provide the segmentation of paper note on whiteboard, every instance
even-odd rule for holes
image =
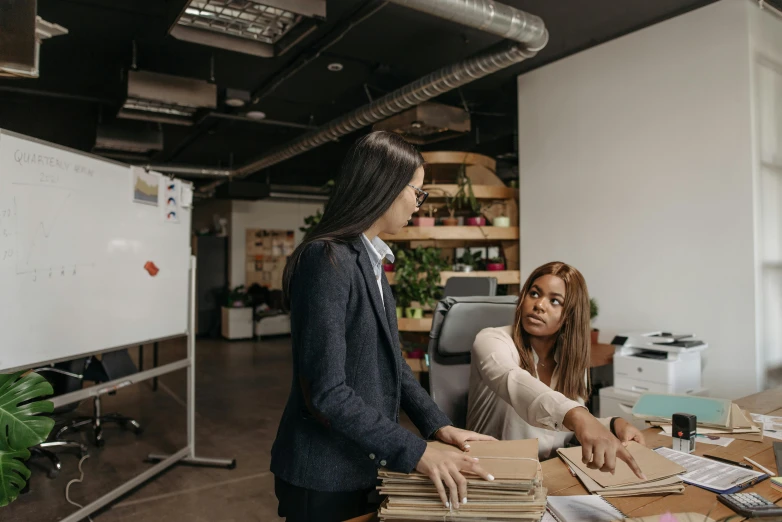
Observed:
[[[188,208],[186,209],[192,208],[193,200],[193,193],[192,186],[183,184],[182,186],[181,205],[182,208]]]

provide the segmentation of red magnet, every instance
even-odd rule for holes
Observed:
[[[156,276],[159,271],[159,268],[151,261],[149,261],[145,263],[144,268],[150,275],[151,276]]]

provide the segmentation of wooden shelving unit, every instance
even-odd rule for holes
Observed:
[[[431,330],[432,322],[432,317],[426,317],[422,319],[397,318],[399,331],[414,332],[422,332],[427,333]]]
[[[380,239],[392,243],[404,243],[410,248],[435,246],[444,250],[469,247],[497,246],[506,262],[506,270],[462,272],[446,271],[441,272],[440,284],[444,286],[451,277],[495,277],[500,285],[510,285],[509,293],[517,292],[520,281],[519,262],[518,189],[506,186],[496,175],[496,163],[494,159],[474,153],[439,151],[422,153],[426,162],[426,173],[423,189],[431,194],[424,207],[431,203],[438,207],[444,207],[446,195],[453,196],[458,192],[457,175],[461,168],[471,181],[474,197],[487,207],[493,202],[501,202],[505,205],[493,205],[484,214],[488,221],[487,226],[462,226],[406,227],[394,235],[381,234]],[[432,318],[426,316],[422,319],[399,318],[398,331],[407,333],[408,337],[425,334],[431,330]],[[429,372],[424,359],[405,359],[415,373]],[[510,220],[510,227],[490,226],[494,218],[504,213]],[[386,272],[390,284],[395,285],[395,273]],[[449,257],[453,259],[456,252],[450,252]]]
[[[445,271],[441,272],[441,282],[440,284],[444,286],[447,280],[454,277],[495,277],[498,284],[520,284],[520,272],[517,270],[506,270],[504,271],[481,271],[463,272]],[[390,285],[395,285],[395,274],[392,272],[387,272],[386,275]]]
[[[506,186],[480,185],[474,185],[473,190],[476,199],[492,199],[496,200],[505,199],[515,199],[518,195],[518,190]],[[444,197],[443,192],[451,196],[455,195],[458,190],[458,185],[454,184],[425,184],[422,189],[430,193],[429,199],[441,199]]]
[[[398,242],[405,241],[446,240],[490,241],[519,240],[519,230],[518,226],[508,227],[480,226],[445,226],[423,227],[411,226],[403,228],[398,234],[380,234],[380,238],[384,241]]]

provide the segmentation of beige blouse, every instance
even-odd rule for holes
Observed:
[[[484,329],[477,335],[473,346],[468,400],[467,429],[492,436],[501,440],[512,440],[537,438],[539,442],[539,459],[550,458],[558,448],[564,447],[575,435],[561,425],[567,412],[576,407],[583,407],[584,400],[573,401],[540,381],[537,372],[533,375],[520,367],[520,358],[512,337],[512,326]],[[597,419],[608,428],[611,419]],[[552,379],[551,386],[556,388],[557,378],[556,372]],[[537,369],[538,357],[533,350],[534,363]],[[559,363],[559,353],[554,353],[555,362]]]

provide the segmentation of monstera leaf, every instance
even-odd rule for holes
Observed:
[[[25,449],[38,444],[46,440],[54,424],[54,419],[37,415],[43,413],[51,413],[54,405],[49,401],[31,401],[54,393],[51,384],[38,374],[30,373],[21,378],[24,372],[18,372],[13,374],[0,375],[0,439],[6,437],[8,446],[13,450]]]
[[[17,450],[12,450],[7,446],[6,441],[0,438],[0,508],[4,507],[15,500],[25,485],[30,476],[30,472],[23,462],[30,457],[30,453],[27,449]]]
[[[45,441],[54,425],[54,420],[38,414],[52,412],[53,404],[49,401],[36,401],[37,398],[54,394],[51,384],[38,374],[32,373],[22,376],[24,372],[17,373],[0,375],[0,507],[12,502],[18,495],[30,473],[23,463],[30,455],[28,448]]]

